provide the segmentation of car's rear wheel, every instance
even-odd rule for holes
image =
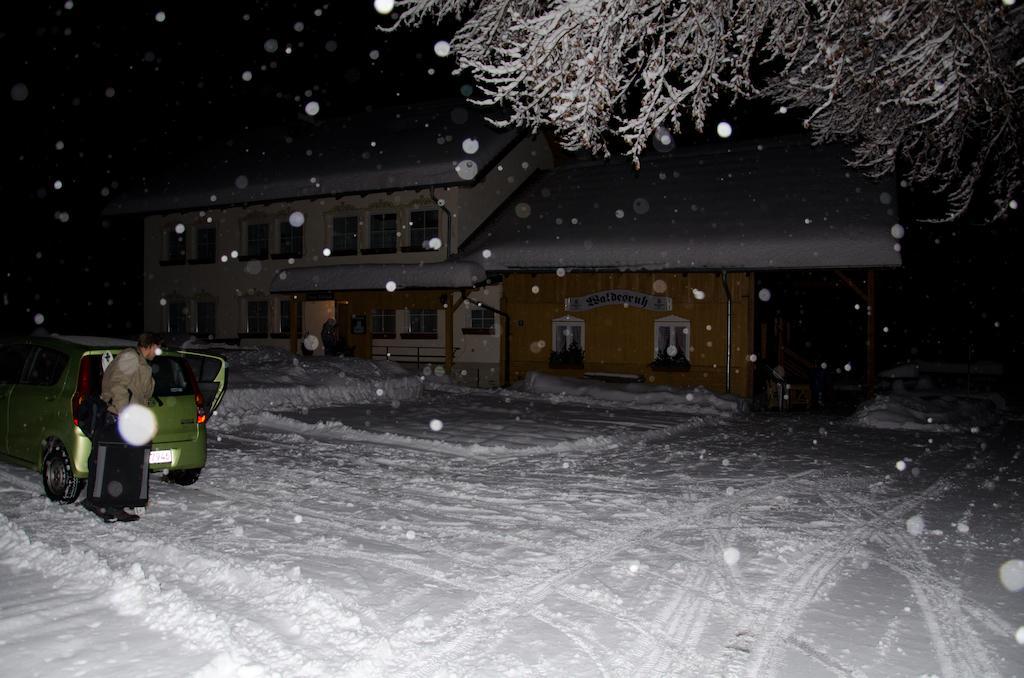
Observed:
[[[184,486],[194,484],[198,479],[202,470],[200,467],[195,469],[184,469],[170,470],[166,476],[166,480],[173,483]]]
[[[76,477],[73,472],[73,466],[69,455],[63,444],[58,441],[51,441],[44,456],[42,474],[45,493],[51,500],[64,504],[74,503],[85,484],[85,480]]]

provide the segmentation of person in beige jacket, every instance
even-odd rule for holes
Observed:
[[[145,333],[140,335],[135,347],[122,350],[107,367],[103,374],[100,397],[107,406],[105,420],[99,426],[93,440],[93,447],[88,460],[90,479],[97,477],[97,445],[102,441],[121,440],[117,425],[117,419],[131,403],[148,407],[155,386],[150,363],[159,352],[160,340],[153,334]],[[139,515],[127,512],[123,506],[101,503],[88,496],[82,503],[86,509],[96,514],[106,522],[138,520]]]
[[[102,379],[101,398],[107,405],[108,411],[116,417],[130,404],[148,405],[154,391],[154,381],[149,363],[158,353],[160,342],[154,334],[145,333],[140,335],[136,348],[122,350],[105,370]]]

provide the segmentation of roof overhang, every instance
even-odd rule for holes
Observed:
[[[278,271],[271,284],[271,293],[343,292],[341,291],[385,290],[394,285],[394,289],[461,289],[470,288],[484,283],[487,277],[485,270],[477,263],[461,261],[448,261],[434,263],[412,264],[344,264],[309,267],[293,267]]]
[[[484,265],[489,272],[555,270],[696,271],[895,267],[901,263],[897,238],[896,181],[872,181],[845,163],[838,146],[814,146],[802,138],[787,138],[759,143],[713,144],[645,157],[638,172],[624,159],[570,163],[540,174],[502,207],[464,246],[463,259]]]

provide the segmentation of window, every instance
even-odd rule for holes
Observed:
[[[430,239],[438,237],[438,210],[422,210],[410,212],[410,249],[432,249],[430,245]]]
[[[186,258],[186,235],[184,230],[179,234],[174,227],[165,232],[166,254],[166,261],[178,263],[183,263]]]
[[[585,325],[583,320],[570,316],[565,316],[552,321],[552,349],[549,359],[549,367],[557,369],[561,368],[578,369],[584,367]]]
[[[17,384],[20,380],[26,361],[31,350],[30,346],[22,344],[0,347],[0,384]]]
[[[331,246],[332,254],[352,254],[357,251],[358,243],[358,217],[354,216],[333,217],[332,223]]]
[[[279,224],[279,255],[301,257],[303,253],[303,230],[302,226],[295,227],[288,221],[284,221]]]
[[[268,334],[269,322],[268,314],[269,308],[269,303],[264,300],[251,300],[246,302],[246,333],[251,334]]]
[[[495,324],[494,312],[489,309],[475,308],[470,311],[470,327],[473,329],[493,329]]]
[[[436,336],[438,327],[436,310],[432,309],[408,309],[409,329],[409,333],[419,335],[429,335]]]
[[[579,351],[585,349],[585,325],[583,320],[570,316],[566,316],[552,321],[552,347],[554,352]]]
[[[53,386],[59,381],[69,360],[68,356],[62,352],[47,348],[39,347],[36,352],[30,368],[23,383],[36,386]]]
[[[291,314],[292,300],[281,300],[279,303],[279,332],[290,335],[291,329]],[[303,330],[302,302],[295,303],[296,313],[296,329],[299,336],[301,337]]]
[[[390,251],[395,251],[397,240],[397,213],[379,213],[370,216],[370,227],[369,234],[371,250]]]
[[[385,335],[394,336],[396,331],[396,312],[392,309],[374,309],[372,317],[372,331],[374,335]]]
[[[269,226],[265,223],[258,224],[249,224],[246,229],[246,256],[252,258],[266,258],[269,254]]]
[[[185,362],[182,358],[163,356],[156,356],[151,364],[154,387],[153,395],[159,398],[193,394],[191,382],[186,371]]]
[[[690,339],[690,321],[677,316],[670,316],[655,320],[654,344],[654,361],[680,361],[689,357]]]
[[[198,301],[196,304],[196,331],[200,336],[211,337],[216,336],[216,306],[214,302],[210,301]]]
[[[184,334],[189,333],[188,312],[188,303],[184,301],[168,301],[167,306],[167,329],[170,334]]]
[[[214,262],[216,255],[216,228],[212,227],[201,227],[196,230],[196,249],[195,253],[197,262]]]

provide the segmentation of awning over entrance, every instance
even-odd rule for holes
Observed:
[[[271,285],[271,293],[288,293],[369,290],[385,290],[393,283],[396,289],[447,289],[468,288],[485,281],[486,274],[482,266],[473,262],[448,262],[416,264],[342,264],[312,267],[295,267],[279,270]]]

